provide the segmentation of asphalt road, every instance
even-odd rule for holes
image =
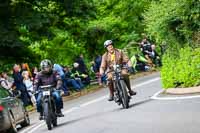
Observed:
[[[26,128],[20,129],[19,133],[42,133],[46,132],[51,133],[93,133],[200,133],[200,118],[199,120],[200,113],[200,98],[191,99],[183,100],[185,99],[177,100],[154,100],[150,98],[157,92],[161,90],[161,85],[159,72],[151,75],[136,79],[131,81],[133,86],[138,94],[131,99],[130,108],[128,109],[122,109],[122,107],[117,105],[116,103],[107,101],[108,91],[106,88],[92,94],[87,95],[67,102],[65,102],[65,107],[63,111],[66,116],[58,119],[58,126],[50,131],[48,131],[46,126],[44,122],[38,120],[38,114],[35,113],[31,114],[31,125]]]

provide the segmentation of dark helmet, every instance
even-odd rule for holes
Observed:
[[[104,48],[106,48],[110,45],[114,45],[113,44],[112,40],[106,40],[104,43]]]
[[[45,59],[41,61],[40,66],[42,72],[46,73],[50,73],[52,70],[52,64],[50,60],[46,59]]]

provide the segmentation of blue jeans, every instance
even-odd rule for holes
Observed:
[[[90,77],[85,77],[87,78],[81,78],[82,83],[85,85],[89,85],[90,83]]]
[[[65,78],[63,77],[61,77],[63,82],[62,89],[64,92],[64,94],[66,94],[70,91],[69,90],[67,86],[67,82]]]
[[[56,107],[57,110],[61,110],[63,107],[63,103],[62,98],[59,91],[54,91],[53,90],[52,95],[55,101]],[[42,94],[43,96],[42,91],[40,91],[37,96],[36,105],[37,103],[37,112],[42,112]]]
[[[78,90],[82,89],[84,86],[81,82],[81,81],[73,79],[67,79],[66,82],[66,84],[73,87],[74,88]]]

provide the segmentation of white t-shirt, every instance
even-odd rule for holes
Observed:
[[[24,79],[23,82],[25,85],[28,91],[33,91],[33,82],[29,79]]]

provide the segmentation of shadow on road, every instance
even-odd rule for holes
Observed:
[[[149,98],[147,99],[143,99],[145,100],[135,102],[135,103],[130,105],[130,108],[141,105],[141,104],[145,104],[154,100]],[[133,100],[133,102],[134,102],[134,101]]]
[[[115,111],[120,111],[124,110],[125,111],[125,109],[124,109],[120,106],[115,106],[117,107],[119,107],[114,109],[114,110],[103,112],[94,113],[94,114],[87,116],[81,117],[77,119],[71,120],[61,123],[59,123],[57,127],[54,128],[58,128],[68,125],[73,124],[77,122],[81,122],[80,121],[96,117],[99,116],[97,117],[104,115],[108,115],[110,113],[117,112]],[[138,106],[142,104],[145,104],[154,100],[151,99],[149,98],[147,99],[143,99],[145,100],[134,102],[136,103],[131,104],[129,109],[133,107]]]
[[[145,104],[154,100],[149,98],[148,99],[140,100],[141,101],[136,101],[136,102],[133,100],[134,103],[132,105],[131,103],[128,109],[132,108],[136,106],[138,106],[142,104]],[[127,109],[123,109],[121,104],[119,107],[119,108],[114,109],[112,112],[121,111],[125,110]]]
[[[98,112],[100,113],[96,113],[88,116],[81,117],[77,119],[67,121],[63,123],[60,123],[56,126],[58,127],[54,127],[57,128],[62,127],[63,126],[72,124],[77,122],[81,122],[80,121],[92,118],[99,116],[101,116],[108,113],[109,112]]]

